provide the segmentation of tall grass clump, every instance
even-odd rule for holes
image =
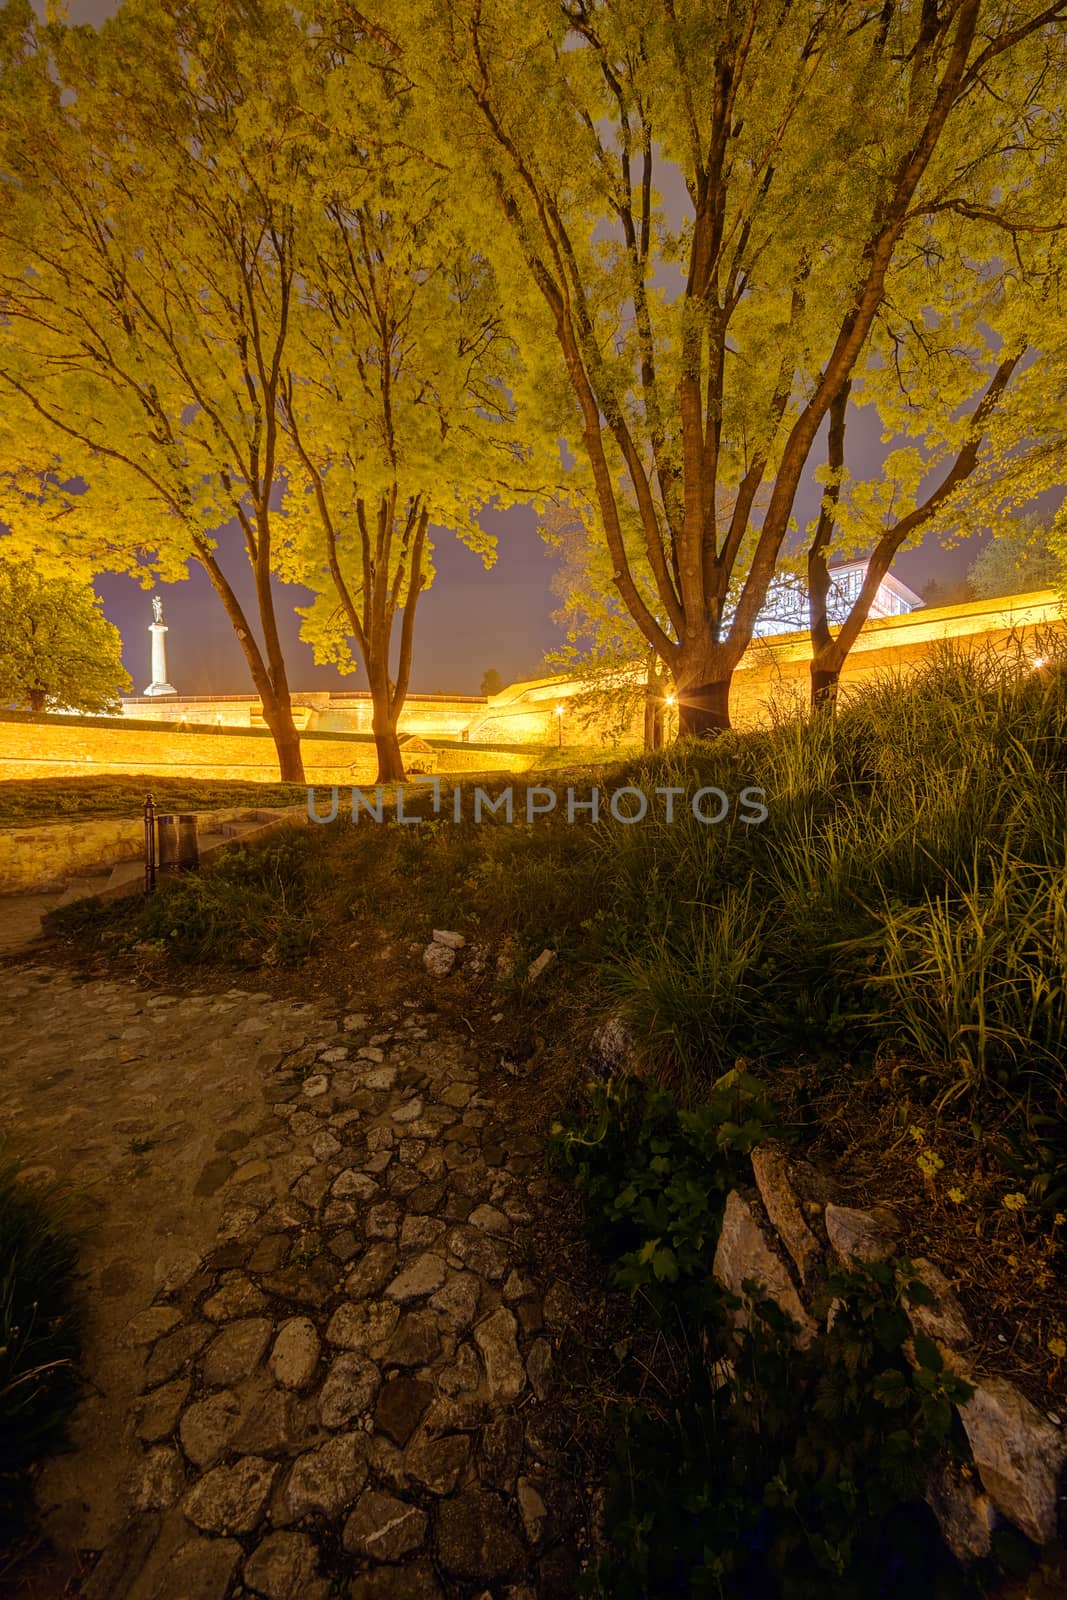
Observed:
[[[54,1190],[37,1191],[19,1179],[20,1161],[8,1150],[0,1148],[0,1548],[26,1528],[31,1514],[30,1471],[40,1460],[64,1446],[68,1418],[79,1392],[80,1317],[73,1297],[77,1250],[65,1223],[67,1202]]]
[[[1055,660],[1036,670],[1024,653],[967,652],[947,644],[905,675],[887,675],[847,697],[835,718],[794,719],[752,734],[730,734],[707,746],[692,744],[628,767],[624,780],[640,786],[716,784],[732,795],[748,784],[764,789],[769,815],[763,825],[747,827],[734,816],[717,828],[706,827],[680,806],[673,824],[601,831],[593,845],[626,927],[605,974],[606,987],[638,1030],[688,1074],[721,1072],[739,1049],[764,1053],[818,1044],[847,1029],[854,1045],[887,1040],[915,1053],[939,1075],[945,1098],[989,1088],[1023,1091],[1036,1071],[1054,1085],[1067,1034],[1065,876],[1067,853],[1067,669]]]

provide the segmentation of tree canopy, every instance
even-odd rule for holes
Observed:
[[[127,0],[99,31],[37,24],[21,0],[4,13],[3,150],[12,177],[0,202],[0,382],[17,414],[40,435],[35,461],[14,460],[0,487],[0,514],[16,510],[25,547],[47,550],[55,540],[95,566],[174,580],[192,559],[205,567],[241,643],[287,778],[302,776],[272,583],[279,575],[312,589],[303,629],[318,658],[368,675],[382,778],[403,776],[395,729],[409,679],[417,598],[433,578],[431,524],[453,530],[490,563],[494,545],[476,520],[481,506],[536,487],[532,447],[516,440],[515,407],[522,380],[491,270],[439,163],[419,147],[402,94],[359,28],[298,14],[279,0]],[[254,578],[255,622],[239,599],[232,563],[244,557]]]
[[[631,0],[534,0],[519,11],[502,0],[417,1],[376,11],[382,57],[425,94],[427,137],[460,175],[508,289],[525,360],[541,365],[541,423],[562,433],[596,502],[614,585],[645,639],[672,671],[688,732],[727,723],[729,683],[795,528],[794,499],[832,410],[851,398],[877,406],[886,434],[898,441],[875,481],[850,483],[836,522],[838,545],[915,518],[928,498],[931,469],[948,475],[974,438],[983,395],[996,410],[1027,346],[1063,326],[1057,263],[1064,161],[1059,95],[1049,87],[1067,77],[1067,6],[961,0],[857,6],[836,0],[750,7],[702,0],[650,9]],[[1059,349],[1029,368],[1030,400],[1055,393]],[[639,519],[640,551],[629,549],[623,524],[630,510]],[[642,572],[655,588],[656,606],[643,593]]]
[[[29,563],[0,559],[0,703],[39,711],[66,710],[99,713],[121,709],[120,693],[130,691],[132,683],[122,664],[120,632],[103,615],[99,598],[83,583],[41,576]]]

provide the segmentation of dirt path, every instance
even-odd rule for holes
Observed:
[[[515,1131],[491,1078],[489,1050],[475,1050],[412,1000],[349,1008],[243,991],[173,994],[24,963],[0,967],[0,1124],[38,1164],[79,1187],[88,1329],[86,1396],[73,1419],[74,1451],[47,1464],[38,1489],[48,1533],[67,1564],[48,1594],[83,1594],[89,1600],[217,1600],[248,1593],[283,1600],[361,1597],[506,1596],[513,1600],[572,1595],[587,1522],[585,1497],[558,1445],[552,1398],[554,1361],[576,1301],[568,1280],[565,1196],[544,1173],[537,1139]]]

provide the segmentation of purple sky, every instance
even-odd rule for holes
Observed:
[[[484,670],[494,666],[506,681],[537,674],[545,652],[563,643],[550,615],[559,603],[550,589],[555,560],[536,535],[533,512],[516,509],[488,517],[485,525],[499,537],[496,565],[489,571],[450,534],[440,534],[436,542],[434,587],[420,599],[412,679],[414,690],[476,693]],[[161,586],[168,625],[168,677],[180,693],[249,693],[252,687],[240,647],[204,573],[194,566],[188,582]],[[148,595],[130,578],[102,574],[95,584],[106,613],[122,632],[125,663],[140,694],[151,676],[147,629],[152,617]],[[291,608],[308,600],[306,591],[278,584],[278,596],[291,688],[366,688],[363,671],[342,678],[333,668],[315,666],[310,648],[299,640],[300,621]],[[933,580],[948,584],[964,576],[983,540],[974,536],[950,552],[933,540],[899,557],[892,570],[917,591]],[[874,472],[883,453],[877,420],[870,409],[849,416],[848,465],[853,473]],[[110,0],[68,0],[69,21],[98,23],[115,9]],[[251,599],[251,578],[238,546],[227,561],[225,541],[222,554],[229,577],[243,599]],[[817,507],[819,490],[807,474],[794,509],[801,526]],[[811,454],[812,468],[825,458],[825,427]],[[43,14],[43,0],[35,0],[35,8]]]

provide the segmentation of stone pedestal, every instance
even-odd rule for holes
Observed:
[[[167,680],[165,635],[168,630],[167,625],[157,619],[149,627],[152,643],[152,681],[144,690],[145,696],[161,696],[176,695],[177,691]]]

